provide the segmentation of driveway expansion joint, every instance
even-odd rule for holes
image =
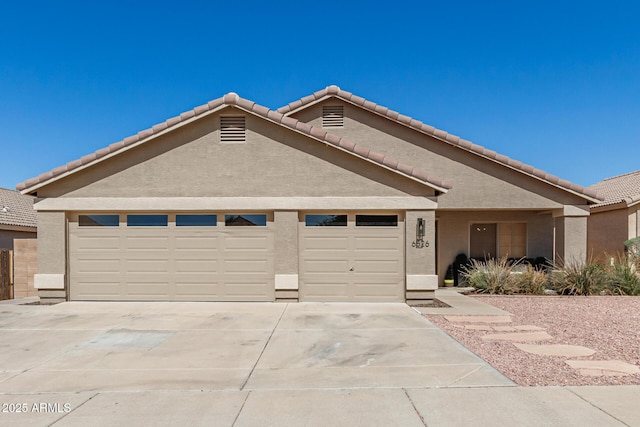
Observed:
[[[265,343],[261,351],[251,369],[251,370],[245,380],[240,387],[240,391],[243,391],[252,376],[266,349],[281,321],[289,305],[288,303],[287,303],[281,313],[276,323],[272,329],[270,334]]]

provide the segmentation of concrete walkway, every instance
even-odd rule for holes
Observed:
[[[501,316],[510,315],[510,313],[466,296],[461,293],[459,288],[440,288],[435,291],[436,298],[444,303],[448,304],[450,307],[443,308],[437,307],[415,307],[421,314],[437,315],[478,315]]]
[[[405,304],[89,303],[76,302],[47,307],[0,304],[0,426],[118,426],[122,425],[185,426],[366,426],[492,426],[497,425],[622,426],[640,425],[635,405],[640,397],[640,387],[571,387],[519,388]]]

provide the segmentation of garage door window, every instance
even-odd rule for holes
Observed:
[[[226,214],[225,217],[225,226],[266,226],[267,220],[267,214]]]
[[[87,226],[98,227],[119,227],[119,215],[79,215],[78,224],[83,227]]]
[[[203,214],[199,215],[193,214],[181,214],[176,216],[176,226],[192,226],[196,227],[217,226],[217,215],[213,214]]]
[[[362,226],[385,227],[397,227],[398,223],[398,215],[356,215],[356,226]]]
[[[347,226],[347,215],[332,215],[314,214],[305,215],[305,225],[313,227],[320,226]]]
[[[127,226],[168,226],[168,215],[127,215]]]

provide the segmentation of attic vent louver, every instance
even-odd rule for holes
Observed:
[[[344,124],[344,106],[323,106],[322,125],[323,128],[342,128]]]
[[[223,143],[242,143],[246,141],[246,133],[245,116],[220,116],[220,141]]]

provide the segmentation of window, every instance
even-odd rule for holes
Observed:
[[[197,227],[210,226],[217,226],[217,215],[213,214],[180,214],[176,216],[176,226],[193,226]]]
[[[526,256],[526,245],[527,238],[526,223],[476,223],[471,224],[470,235],[470,258],[486,259],[498,257],[521,258]]]
[[[305,215],[305,225],[308,226],[347,226],[347,215],[336,215],[314,214]]]
[[[127,215],[127,226],[168,226],[168,215],[142,214],[133,214],[131,215]]]
[[[344,106],[323,106],[322,111],[322,128],[342,128],[344,124]]]
[[[225,143],[244,143],[246,140],[246,133],[245,116],[220,116],[220,142]]]
[[[267,214],[226,214],[225,217],[225,226],[266,226],[267,220]]]
[[[398,215],[356,215],[356,226],[371,226],[376,227],[380,226],[395,227],[398,225]]]
[[[110,227],[119,227],[119,215],[79,215],[78,222],[79,226]]]

